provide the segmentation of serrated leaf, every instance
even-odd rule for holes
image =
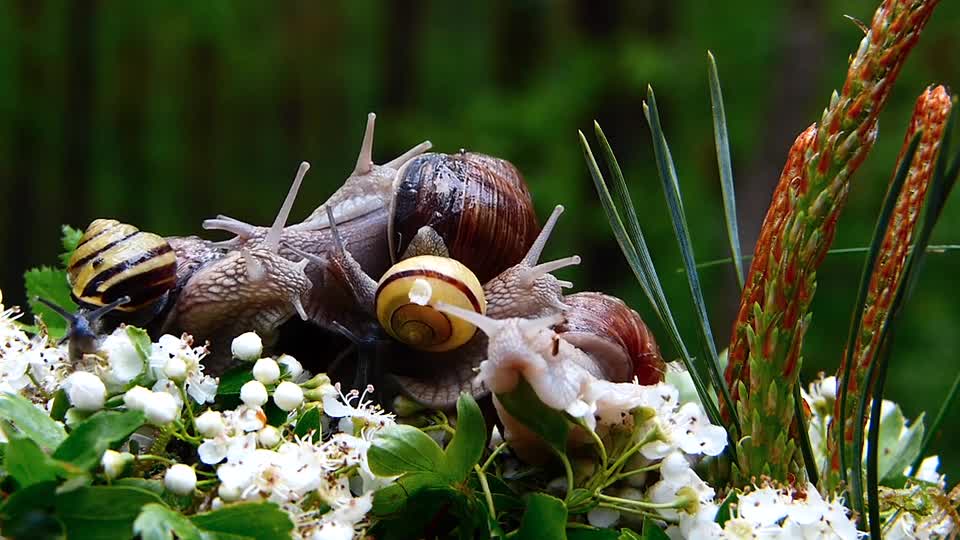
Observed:
[[[392,476],[399,475],[409,472],[429,472],[440,471],[444,461],[443,452],[434,440],[422,431],[412,426],[406,425],[394,425],[381,430],[373,440],[367,455],[371,471],[378,476]]]
[[[510,392],[497,394],[497,398],[510,415],[542,438],[558,453],[564,454],[566,450],[567,440],[571,424],[562,412],[546,406],[539,398],[536,393],[525,379],[521,378],[516,388]]]
[[[89,470],[98,465],[104,452],[109,448],[111,444],[125,440],[146,421],[143,412],[130,410],[125,412],[111,411],[101,411],[88,418],[74,428],[70,435],[54,452],[53,457],[60,460],[71,463],[82,469]]]
[[[520,527],[517,532],[516,538],[522,540],[566,540],[567,510],[562,500],[544,493],[534,492],[529,495],[526,500],[526,509],[521,519]]]
[[[9,393],[0,393],[0,418],[9,422],[21,433],[35,442],[43,449],[51,451],[61,444],[67,436],[64,428],[25,398],[17,394]]]
[[[24,275],[25,286],[29,305],[33,314],[40,316],[46,325],[51,338],[56,341],[65,335],[69,324],[58,314],[35,299],[41,297],[58,305],[67,311],[72,312],[76,310],[77,306],[71,298],[65,271],[44,266],[28,270]]]
[[[253,502],[249,503],[234,503],[214,511],[191,516],[190,520],[197,526],[204,531],[260,540],[285,540],[289,539],[294,526],[288,513],[275,504],[268,502]]]
[[[83,235],[84,230],[76,229],[68,225],[61,225],[61,243],[63,250],[59,257],[61,262],[61,266],[65,268],[81,240]]]
[[[199,540],[203,538],[199,529],[189,519],[177,512],[172,510],[161,504],[153,503],[144,506],[134,522],[134,532],[139,535],[142,540],[173,540],[177,538],[181,540]]]
[[[82,488],[58,495],[55,500],[56,515],[64,524],[68,538],[84,540],[113,540],[121,538],[131,538],[133,534],[133,523],[140,513],[142,506],[153,503],[161,503],[160,498],[151,492],[131,487],[117,486],[94,486]]]
[[[486,425],[482,412],[473,397],[466,393],[462,393],[457,402],[457,419],[456,432],[444,453],[444,463],[443,472],[451,479],[458,482],[464,480],[481,458],[487,440]]]

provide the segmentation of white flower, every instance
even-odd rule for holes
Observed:
[[[166,489],[177,495],[188,495],[193,492],[197,482],[196,474],[193,468],[181,463],[177,463],[168,468],[164,477],[164,484]]]
[[[115,479],[122,475],[127,468],[134,461],[134,456],[127,452],[118,452],[108,449],[102,457],[101,462],[106,477],[110,479]]]
[[[196,418],[195,423],[197,431],[205,438],[211,439],[216,437],[225,431],[225,426],[222,414],[218,411],[208,410]]]
[[[372,494],[368,493],[355,498],[335,502],[332,506],[332,510],[321,517],[309,538],[313,540],[339,540],[344,539],[349,540],[354,538],[357,525],[361,522],[372,508],[373,500]]]
[[[171,394],[164,392],[153,392],[147,401],[144,411],[145,416],[150,423],[159,426],[163,426],[172,422],[179,417],[180,405],[177,401]]]
[[[267,425],[259,431],[257,435],[260,446],[267,448],[271,448],[277,445],[282,439],[280,431],[275,427]]]
[[[347,433],[360,433],[369,440],[375,432],[395,423],[395,418],[393,414],[385,412],[378,404],[366,399],[367,395],[375,390],[369,384],[361,395],[354,389],[343,395],[338,382],[322,399],[324,414],[332,418],[340,418],[339,427],[340,431]]]
[[[276,405],[283,411],[291,411],[302,405],[304,398],[304,394],[302,388],[297,384],[287,381],[283,381],[277,387],[274,392],[273,398]]]
[[[104,379],[107,384],[117,387],[122,387],[131,381],[143,372],[145,367],[144,361],[127,334],[126,328],[121,326],[103,340],[99,348],[99,354],[106,357],[109,367],[104,374]]]
[[[145,410],[147,404],[152,397],[153,392],[150,390],[141,386],[135,386],[126,392],[123,397],[124,404],[128,409],[141,411]]]
[[[287,354],[283,354],[277,359],[277,363],[286,368],[287,374],[293,381],[298,382],[304,372],[302,365],[295,357]]]
[[[939,457],[935,455],[924,458],[920,464],[917,470],[912,476],[917,479],[926,482],[939,485],[942,487],[945,485],[945,477],[939,474],[938,470],[940,463]],[[905,476],[910,476],[909,468],[904,471]]]
[[[231,351],[234,357],[244,361],[256,361],[261,355],[263,350],[262,339],[254,332],[246,332],[233,339],[231,346]]]
[[[177,356],[167,360],[163,368],[164,374],[170,379],[179,383],[185,381],[187,374],[187,365],[181,357]]]
[[[260,358],[255,363],[252,370],[254,378],[265,385],[274,383],[280,378],[280,368],[276,361],[271,358]]]
[[[94,374],[83,371],[76,371],[67,378],[63,386],[67,393],[70,403],[79,410],[90,411],[95,411],[103,408],[106,397],[106,388],[102,380]]]
[[[738,512],[742,517],[761,526],[773,525],[787,515],[788,511],[787,502],[783,500],[779,491],[769,487],[755,490],[747,494],[739,495]]]
[[[251,407],[259,407],[265,404],[268,399],[268,394],[264,384],[256,380],[252,380],[247,382],[241,387],[240,394],[241,401],[245,404]]]
[[[686,457],[679,451],[674,451],[665,457],[661,464],[661,480],[652,486],[648,493],[650,500],[655,503],[664,504],[675,502],[681,496],[681,490],[695,494],[700,504],[695,506],[701,506],[712,501],[715,495],[714,489],[700,479],[696,472],[691,469],[690,464]],[[666,519],[678,519],[681,514],[675,509],[664,509],[659,511]]]
[[[660,427],[662,433],[666,435],[665,439],[657,440],[643,446],[640,451],[648,459],[660,459],[677,448],[690,455],[702,454],[713,456],[720,454],[726,445],[727,437],[725,430],[721,427],[710,424],[709,420],[700,405],[692,402],[688,402],[682,405],[678,411],[668,413],[662,409],[652,419],[650,423],[654,423]],[[637,437],[645,437],[647,432],[643,430],[637,430]]]

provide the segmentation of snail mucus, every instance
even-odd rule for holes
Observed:
[[[372,161],[375,115],[370,113],[356,166],[343,185],[301,223],[285,225],[309,165],[303,163],[272,226],[258,227],[223,215],[204,221],[203,229],[231,232],[235,237],[219,243],[194,236],[162,238],[113,221],[93,221],[70,265],[71,291],[82,307],[77,316],[95,321],[111,309],[106,327],[121,320],[146,326],[152,335],[185,332],[211,342],[213,354],[205,360],[208,372],[219,373],[230,367],[229,340],[244,331],[255,330],[270,346],[292,319],[301,319],[331,335],[345,336],[355,345],[357,359],[340,363],[355,374],[354,385],[369,383],[391,387],[427,407],[451,407],[462,390],[480,396],[487,391],[475,381],[475,369],[488,353],[486,336],[470,323],[436,309],[437,304],[451,305],[493,318],[536,318],[562,312],[563,320],[555,328],[558,337],[583,351],[587,369],[608,380],[654,382],[662,379],[663,361],[651,334],[635,311],[619,300],[599,293],[563,294],[563,288],[573,286],[550,273],[581,262],[577,255],[540,264],[540,255],[564,208],[557,206],[541,231],[526,182],[516,167],[502,159],[462,150],[453,154],[427,153],[432,145],[427,140],[381,166]],[[318,366],[336,356],[328,350],[313,350],[316,359],[301,358],[304,364]]]

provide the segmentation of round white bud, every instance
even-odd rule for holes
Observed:
[[[179,415],[179,405],[173,396],[166,392],[153,392],[145,407],[144,412],[148,421],[152,424],[162,426],[173,422]]]
[[[177,495],[188,495],[192,493],[196,486],[197,480],[196,473],[193,468],[181,463],[177,463],[168,468],[164,477],[164,484],[166,489]]]
[[[234,357],[244,361],[253,361],[260,358],[263,349],[262,340],[255,332],[247,332],[234,338],[231,345],[231,351]]]
[[[260,382],[256,380],[250,380],[241,387],[240,394],[241,401],[249,407],[259,407],[265,404],[268,399],[268,394],[264,385]]]
[[[133,410],[144,411],[148,402],[152,397],[153,392],[150,390],[142,386],[135,386],[126,392],[123,397],[124,405],[129,409]]]
[[[113,479],[117,478],[123,474],[134,460],[134,456],[127,452],[117,452],[108,448],[102,457],[101,462],[105,476],[109,479]]]
[[[280,368],[276,361],[271,358],[261,358],[256,361],[252,370],[253,375],[256,380],[264,384],[271,384],[277,381],[280,376]]]
[[[281,434],[279,430],[273,426],[267,425],[258,432],[257,437],[261,447],[266,448],[271,448],[277,445],[281,440]]]
[[[287,354],[282,354],[277,360],[279,365],[286,367],[287,373],[289,377],[295,380],[303,373],[303,368],[301,363],[294,357]]]
[[[88,411],[95,411],[103,408],[106,397],[106,388],[102,380],[94,374],[83,371],[76,371],[67,378],[63,385],[66,390],[70,403],[79,410]]]
[[[273,398],[276,405],[283,411],[291,411],[302,405],[304,398],[304,393],[300,386],[294,383],[285,380],[278,385],[274,392]]]
[[[231,502],[239,500],[242,494],[240,487],[234,484],[229,484],[221,483],[218,488],[218,494],[222,501]]]
[[[198,432],[205,438],[214,438],[221,434],[225,429],[225,425],[221,413],[218,411],[208,410],[196,418],[195,425]]]
[[[168,378],[175,382],[179,383],[185,381],[187,374],[187,366],[183,359],[176,355],[175,357],[169,358],[166,362],[163,369]]]

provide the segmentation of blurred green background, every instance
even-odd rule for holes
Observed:
[[[541,218],[558,202],[568,206],[547,256],[582,255],[585,263],[562,274],[583,289],[602,289],[620,296],[653,319],[610,233],[583,162],[576,134],[599,119],[625,168],[659,272],[686,334],[695,340],[685,281],[656,175],[641,106],[647,84],[655,85],[665,129],[678,167],[698,260],[725,257],[727,249],[714,154],[706,73],[706,49],[716,53],[726,99],[744,251],[749,254],[787,150],[797,133],[815,120],[845,76],[847,59],[863,34],[844,14],[869,22],[877,0],[610,2],[533,1],[387,2],[121,2],[0,0],[0,194],[3,198],[0,283],[6,304],[23,302],[21,274],[26,267],[56,263],[60,223],[83,226],[96,217],[113,217],[165,235],[200,233],[200,220],[222,212],[253,223],[270,223],[301,159],[313,164],[294,211],[301,220],[342,182],[354,165],[367,111],[378,112],[375,159],[382,163],[427,137],[440,152],[468,148],[512,160],[528,178]],[[960,272],[960,252],[931,255],[921,283],[903,317],[888,381],[888,396],[902,404],[908,416],[936,410],[957,370],[960,315],[955,278]],[[855,180],[834,247],[866,245],[916,96],[931,81],[960,86],[960,1],[943,1],[897,83],[880,122],[880,140]],[[805,350],[804,377],[836,369],[847,330],[863,255],[835,255],[823,265]],[[715,267],[702,273],[716,334],[724,347],[736,306],[736,284],[729,267]],[[955,481],[960,470],[960,425],[950,419],[935,447]],[[960,243],[960,202],[949,202],[933,243]]]

